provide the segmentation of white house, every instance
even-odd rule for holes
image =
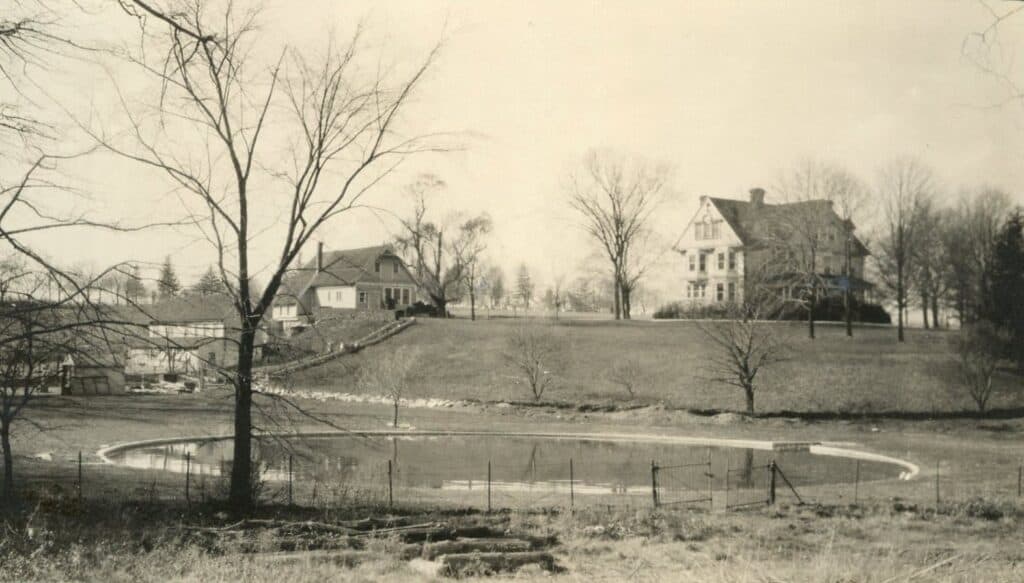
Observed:
[[[828,291],[850,286],[859,296],[872,285],[863,279],[864,259],[870,252],[855,236],[851,236],[851,257],[849,275],[845,273],[845,234],[853,230],[853,223],[845,224],[834,211],[829,201],[819,200],[780,204],[765,204],[765,190],[754,188],[748,201],[701,196],[699,207],[673,248],[683,256],[683,277],[681,295],[684,302],[693,305],[708,305],[743,301],[750,278],[755,274],[763,281],[773,277],[781,296],[786,300],[794,291],[785,273],[772,273],[773,266],[780,264],[772,259],[776,248],[766,243],[768,235],[781,224],[780,217],[798,211],[820,223],[821,243],[816,262]]]

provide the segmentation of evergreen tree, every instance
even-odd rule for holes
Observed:
[[[985,317],[1007,334],[1008,340],[1006,355],[1016,361],[1018,368],[1024,371],[1024,217],[1019,210],[1007,219],[995,240],[989,295]]]
[[[140,274],[139,268],[137,264],[132,264],[129,269],[125,283],[124,294],[128,302],[137,303],[147,297],[147,293],[146,288]]]
[[[171,262],[170,256],[167,256],[164,263],[161,268],[160,274],[157,283],[159,295],[163,299],[175,296],[181,291],[181,285]]]
[[[193,286],[190,291],[198,295],[212,295],[225,293],[225,287],[219,276],[215,272],[211,265]]]
[[[522,301],[526,309],[529,309],[531,300],[534,292],[534,285],[526,265],[522,264],[518,270],[516,294]]]
[[[506,293],[504,281],[504,274],[501,268],[495,266],[490,269],[487,277],[490,283],[490,288],[489,293],[492,307],[499,307],[504,301]]]

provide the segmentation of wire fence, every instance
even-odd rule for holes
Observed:
[[[971,482],[955,475],[941,462],[922,467],[920,475],[910,482],[866,468],[869,462],[849,458],[822,471],[809,471],[807,465],[792,464],[779,452],[763,452],[757,457],[749,449],[738,455],[708,450],[704,461],[651,460],[648,470],[637,470],[609,479],[607,471],[596,471],[594,465],[570,458],[560,462],[548,460],[519,463],[493,459],[472,468],[458,458],[426,465],[388,459],[378,461],[328,460],[300,466],[291,454],[276,464],[256,463],[253,494],[260,504],[334,508],[356,505],[457,507],[483,510],[571,508],[594,506],[675,508],[682,507],[732,511],[784,502],[799,504],[857,504],[871,500],[899,498],[893,491],[913,502],[938,505],[979,498],[1021,498],[1024,493],[1024,466],[1007,468],[1005,477],[988,474],[983,481]],[[157,468],[138,469],[102,464],[85,464],[80,453],[73,469],[53,477],[22,480],[18,484],[22,494],[38,500],[63,500],[84,504],[94,500],[144,505],[171,502],[195,505],[228,498],[229,461],[212,468],[194,463],[189,453],[183,460]]]

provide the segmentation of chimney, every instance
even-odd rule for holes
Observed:
[[[316,262],[316,272],[321,272],[323,269],[323,242],[321,241],[317,243]]]
[[[749,190],[750,198],[750,203],[755,207],[760,207],[764,205],[765,190],[761,188],[753,188]]]

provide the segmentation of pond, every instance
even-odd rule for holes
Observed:
[[[617,497],[652,496],[652,463],[660,468],[654,478],[665,502],[676,496],[680,501],[713,497],[715,492],[749,490],[761,495],[769,479],[768,465],[774,461],[787,480],[799,489],[904,477],[907,468],[891,461],[861,460],[811,453],[806,445],[773,449],[770,442],[736,442],[729,447],[688,444],[681,438],[580,436],[423,433],[415,434],[368,433],[290,438],[286,441],[265,439],[256,441],[255,456],[261,466],[263,479],[271,483],[292,480],[297,484],[390,486],[397,492],[444,492],[453,496],[490,495],[547,497],[560,495]],[[228,472],[232,453],[230,440],[213,439],[202,441],[185,441],[116,449],[106,456],[110,462],[136,468],[190,473],[196,481]]]

